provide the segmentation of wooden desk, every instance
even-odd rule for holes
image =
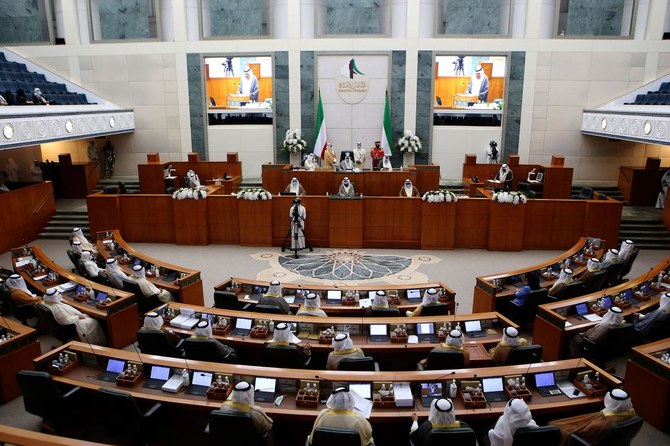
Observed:
[[[499,302],[511,300],[520,287],[514,284],[520,282],[525,285],[522,279],[525,274],[532,271],[539,271],[558,264],[563,264],[567,258],[571,259],[573,272],[573,277],[577,277],[586,270],[585,259],[583,264],[576,263],[576,259],[579,254],[583,254],[588,242],[589,238],[581,237],[575,245],[559,256],[531,267],[527,267],[508,272],[477,277],[474,292],[473,311],[477,312],[486,311],[496,311]],[[555,281],[556,277],[548,280],[541,276],[541,287],[550,288]],[[599,249],[595,251],[595,257],[600,258],[604,252],[604,241],[601,241]]]
[[[176,171],[170,174],[179,178],[183,178],[189,170],[193,170],[199,177],[203,186],[209,180],[215,178],[224,178],[224,173],[228,177],[221,182],[227,193],[236,192],[242,180],[242,171],[241,162],[237,160],[237,156],[233,156],[227,161],[199,161],[195,162],[181,161],[176,161],[160,163],[148,163],[138,164],[138,173],[140,185],[140,192],[143,194],[161,194],[165,193],[165,186],[164,169],[171,165]]]
[[[407,285],[347,286],[342,286],[333,281],[333,285],[321,285],[301,283],[281,283],[283,296],[295,296],[300,291],[308,290],[318,293],[321,297],[321,308],[330,316],[362,316],[365,310],[356,305],[335,305],[327,303],[325,298],[327,290],[341,290],[343,295],[348,291],[358,291],[362,299],[368,297],[369,292],[396,290],[402,302],[398,307],[402,316],[406,310],[414,310],[421,302],[409,302],[406,298],[407,289],[419,289],[422,296],[427,289],[434,288],[443,294],[443,299],[447,301],[453,314],[455,297],[456,293],[441,282],[437,282]],[[215,286],[215,291],[234,291],[238,296],[238,300],[242,305],[257,302],[260,296],[259,291],[266,292],[269,284],[263,281],[234,277]],[[301,302],[290,304],[293,314],[299,309]]]
[[[527,182],[528,173],[534,169],[538,172],[543,172],[542,189],[542,197],[545,199],[571,199],[571,188],[573,173],[573,169],[569,167],[557,166],[552,165],[546,166],[535,164],[519,164],[517,165],[509,165],[513,172],[512,190],[516,190],[519,182]],[[463,172],[462,176],[464,189],[469,196],[475,197],[477,188],[481,187],[489,180],[495,177],[502,164],[474,164],[465,162],[463,165]],[[478,177],[480,181],[476,182],[471,179]]]
[[[443,325],[451,324],[454,329],[457,322],[464,331],[465,321],[480,320],[487,336],[471,339],[466,333],[464,346],[470,353],[471,367],[483,367],[493,365],[492,361],[487,349],[496,345],[502,337],[502,330],[508,326],[519,327],[499,313],[458,314],[454,316],[404,317],[326,317],[283,315],[221,309],[172,303],[154,311],[164,313],[166,306],[178,312],[184,308],[192,310],[203,315],[211,315],[217,318],[228,318],[233,327],[238,318],[254,319],[254,324],[258,321],[288,322],[298,324],[296,334],[303,342],[311,344],[312,358],[312,368],[325,369],[327,355],[332,351],[331,343],[323,344],[319,343],[319,334],[325,329],[332,327],[338,332],[349,332],[356,347],[362,348],[366,355],[373,356],[383,370],[415,370],[417,362],[426,357],[431,350],[439,345],[439,342],[432,343],[426,342],[418,343],[370,342],[368,336],[369,324],[384,324],[389,326],[389,332],[399,325],[406,325],[408,334],[416,334],[416,323],[434,323],[436,334]],[[259,365],[264,343],[272,338],[271,333],[265,338],[257,338],[228,334],[223,336],[215,336],[223,342],[234,347],[237,351],[242,364]],[[172,327],[166,322],[165,326],[184,336],[191,336],[194,331]]]
[[[525,375],[527,383],[533,383],[533,374],[538,372],[561,371],[568,373],[571,377],[580,371],[589,370],[600,372],[600,381],[610,388],[621,386],[621,381],[584,359],[566,360],[525,365],[456,370],[445,379],[445,371],[403,372],[357,372],[321,371],[248,366],[196,361],[189,361],[189,367],[193,370],[213,372],[228,375],[233,383],[244,377],[249,380],[256,376],[271,377],[282,381],[319,380],[321,390],[332,386],[332,382],[407,382],[414,384],[419,382],[440,381],[448,385],[453,378],[458,382],[477,378],[513,375]],[[534,416],[550,414],[557,418],[585,410],[601,410],[604,397],[569,399],[564,395],[544,397],[534,391],[532,399],[528,404]],[[175,394],[144,388],[140,385],[122,388],[134,397],[176,406],[186,409],[208,412],[219,407],[222,401],[209,400],[204,397],[188,395],[181,391]],[[52,359],[63,350],[75,352],[80,358],[94,356],[98,364],[106,364],[108,358],[137,361],[137,353],[84,344],[79,342],[70,342],[34,360],[36,369],[45,370]],[[94,391],[102,387],[115,388],[116,384],[98,380],[93,377],[104,369],[85,361],[62,376],[54,375],[53,379],[60,383],[77,386]],[[270,403],[257,403],[273,418],[293,420],[314,418],[325,406],[321,403],[315,408],[296,407],[294,393],[282,390],[286,397],[279,408]],[[482,409],[465,409],[461,398],[454,398],[457,418],[466,421],[478,419],[494,420],[502,414],[507,402],[495,402]],[[398,407],[372,410],[370,422],[408,420],[411,413],[415,412],[422,417],[428,416],[429,410],[421,405],[420,401],[415,400],[414,407]],[[175,369],[183,369],[184,363],[182,359],[145,355],[140,355],[144,365],[158,365]]]
[[[88,440],[79,440],[71,438],[52,435],[28,430],[5,425],[0,425],[0,442],[5,442],[8,444],[15,444],[25,446],[106,446],[106,445]]]
[[[147,271],[147,278],[159,288],[166,289],[174,295],[179,302],[197,305],[204,305],[204,296],[202,280],[200,271],[189,269],[164,262],[153,258],[136,250],[126,243],[117,229],[97,232],[97,248],[103,258],[115,257],[123,271],[130,275],[132,273],[131,264],[124,265],[119,261],[124,253],[128,254],[131,260],[136,258],[141,260]],[[157,265],[162,271],[159,278],[153,277],[149,272],[149,266]],[[110,251],[108,242],[113,241],[119,246],[115,251]],[[176,274],[177,278],[169,281],[165,280],[167,276]]]
[[[84,163],[78,163],[66,164],[60,163],[58,166],[60,174],[63,193],[63,198],[84,198],[91,193],[100,180],[100,165],[96,162],[86,162]]]
[[[46,283],[42,280],[36,280],[31,269],[15,266],[19,257],[26,257],[23,252],[24,248],[12,249],[12,263],[15,271],[23,277],[30,288],[43,295],[49,288],[70,282],[90,288],[97,292],[105,292],[114,301],[101,310],[94,305],[78,302],[73,299],[74,290],[62,293],[64,302],[74,307],[83,313],[101,322],[107,334],[109,345],[115,348],[122,348],[135,341],[135,335],[138,328],[138,311],[132,294],[96,283],[74,274],[58,265],[45,254],[38,245],[33,245],[28,248],[31,252],[27,257],[33,257],[49,271],[55,272],[58,276],[57,283]]]
[[[16,246],[22,245],[37,238],[39,234],[51,219],[55,212],[54,190],[50,181],[46,181],[25,186],[8,192],[0,193],[0,228],[0,252],[5,252]]]
[[[654,206],[656,202],[661,184],[661,179],[668,167],[660,168],[652,168],[648,169],[644,167],[620,166],[617,186],[622,191],[624,200],[631,206]]]
[[[666,258],[646,274],[637,278],[608,289],[603,292],[598,292],[550,304],[540,305],[535,320],[533,339],[534,343],[544,345],[543,357],[545,361],[557,359],[563,357],[568,345],[570,337],[591,328],[597,324],[575,314],[575,305],[586,302],[590,308],[591,303],[606,296],[610,296],[613,303],[615,295],[630,290],[634,293],[644,284],[654,281],[660,272],[666,270],[670,267],[670,258]],[[624,318],[639,312],[646,312],[653,309],[659,302],[659,292],[652,289],[648,294],[652,297],[646,301],[638,300],[634,298],[633,305],[628,308],[623,308]]]
[[[391,172],[374,171],[366,170],[359,172],[323,170],[312,171],[298,170],[292,170],[290,165],[263,164],[262,169],[263,188],[274,194],[282,193],[293,177],[296,177],[309,195],[337,194],[343,178],[348,177],[355,186],[357,193],[361,193],[365,196],[382,196],[397,197],[405,181],[408,177],[421,193],[431,190],[439,189],[439,165],[417,165],[411,166],[405,170],[395,170]]]
[[[658,429],[666,432],[670,431],[670,364],[660,360],[660,356],[664,353],[670,351],[670,338],[631,348],[631,356],[627,363],[625,379],[625,388],[632,400],[636,413]]]
[[[20,391],[17,384],[16,377],[16,373],[20,370],[34,370],[33,359],[41,355],[41,351],[36,330],[4,317],[0,317],[0,324],[3,334],[9,333],[10,339],[4,341],[0,341],[0,403],[5,403],[14,399],[20,395]]]

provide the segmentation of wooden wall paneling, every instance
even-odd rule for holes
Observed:
[[[43,228],[48,223],[55,212],[55,200],[51,182],[41,182],[0,194],[0,210],[1,208],[0,222],[2,229],[0,233],[0,252],[4,252],[14,247],[27,243],[36,238]]]
[[[398,197],[393,200],[392,214],[387,217],[389,222],[393,225],[393,240],[400,244],[402,248],[419,248],[421,241],[421,206],[422,202],[421,198]]]
[[[427,165],[416,165],[412,168],[408,170],[409,174],[414,186],[416,186],[421,194],[431,190],[435,190],[439,189],[440,171],[440,166],[435,164],[431,164]],[[409,166],[405,166],[406,169]]]
[[[584,221],[584,215],[586,208],[586,203],[582,200],[562,200],[556,202],[552,228],[551,237],[546,237],[546,242],[545,249],[566,249],[572,246],[575,240],[584,234],[580,223]]]
[[[378,197],[364,197],[363,212],[363,247],[388,247],[388,241],[392,240],[393,232],[392,219],[394,218],[393,211],[392,198]]]
[[[140,327],[138,309],[136,304],[132,304],[115,313],[113,317],[107,317],[107,326],[109,333],[110,347],[121,349],[135,342],[136,338],[136,332]],[[134,327],[131,329],[128,327]]]
[[[239,213],[238,200],[235,196],[208,196],[207,217],[208,228],[210,243],[239,244]]]
[[[272,223],[272,246],[281,246],[285,239],[290,227],[290,210],[295,197],[291,196],[274,196],[271,205],[272,211],[271,215]],[[310,210],[306,207],[307,217],[309,220],[312,216]]]
[[[119,204],[119,195],[114,194],[110,195],[98,193],[87,196],[87,205],[89,224],[91,234],[110,229],[122,229],[122,222]]]
[[[174,239],[176,244],[191,245],[207,245],[209,242],[207,218],[207,205],[209,198],[197,200],[190,199],[180,200],[172,200]]]
[[[422,201],[421,208],[421,249],[454,249],[455,229],[456,203],[431,203]]]
[[[552,201],[538,200],[529,200],[527,204],[526,219],[524,227],[524,249],[547,249],[547,245],[551,244],[556,203]]]
[[[240,199],[238,204],[239,208],[239,219],[240,245],[259,246],[271,246],[272,242],[272,216],[273,200],[267,200],[255,201]]]
[[[624,200],[630,202],[630,198],[631,194],[633,178],[633,172],[634,168],[630,166],[619,166],[618,182],[617,187],[622,193]]]
[[[475,285],[474,292],[473,301],[473,305],[472,309],[473,313],[478,313],[482,312],[495,311],[496,303],[496,299],[495,295],[493,295],[476,286]]]
[[[342,200],[334,199],[329,201],[330,206],[329,233],[329,246],[335,248],[362,248],[363,244],[363,200]]]
[[[119,206],[121,217],[121,231],[123,236],[126,241],[137,242],[150,242],[154,240],[151,235],[150,220],[150,202],[157,196],[151,195],[134,194],[132,195],[119,195]],[[169,219],[172,213],[162,216]]]
[[[621,217],[623,206],[622,202],[609,198],[606,200],[587,200],[583,223],[582,236],[598,237],[607,241],[608,245],[615,246],[618,242]]]
[[[176,243],[175,233],[178,225],[174,218],[173,212],[173,205],[176,201],[169,195],[156,195],[151,197],[145,203],[147,210],[147,214],[148,220],[145,221],[149,223],[148,233],[152,242],[169,243]]]
[[[272,193],[273,195],[278,194],[283,191],[286,185],[283,182],[284,175],[283,171],[288,169],[289,164],[277,164],[267,163],[262,165],[262,187]]]
[[[161,194],[165,193],[164,169],[163,164],[150,163],[148,164],[138,164],[137,168],[140,186],[140,193],[145,194]]]
[[[307,217],[305,229],[309,242],[314,246],[320,246],[325,247],[329,246],[329,237],[334,228],[329,228],[330,220],[330,204],[332,200],[325,196],[306,196],[302,198],[302,204],[305,208]],[[290,204],[287,204],[284,208],[284,218],[288,223],[289,217]]]
[[[646,421],[658,429],[667,432],[670,428],[670,412],[668,408],[670,400],[670,382],[666,379],[662,377],[632,360],[628,360],[625,375],[625,388],[631,398],[636,414],[642,417]]]
[[[563,356],[565,330],[562,330],[542,317],[542,310],[539,310],[538,314],[536,315],[533,330],[533,343],[543,345],[543,361],[554,361],[562,358]]]
[[[562,167],[544,166],[543,189],[543,198],[548,199],[571,199],[571,192],[573,173],[573,168],[567,167]]]
[[[507,204],[503,204],[491,201],[489,206],[491,206],[488,247],[489,250],[517,251],[523,248],[524,229],[526,214],[526,205],[522,204],[517,205]]]
[[[488,240],[490,217],[490,200],[486,199],[461,199],[456,204],[455,233],[455,248],[469,248],[486,249],[488,245]]]

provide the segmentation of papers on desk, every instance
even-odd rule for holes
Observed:
[[[44,275],[41,275],[33,277],[33,278],[35,281],[39,281],[47,277],[47,274],[42,274]]]
[[[302,342],[302,340],[297,337],[296,336],[296,335],[292,333],[292,336],[290,341],[288,342],[298,344]]]
[[[70,281],[68,282],[57,286],[58,291],[62,293],[64,293],[73,289],[77,287],[77,283]]]
[[[193,314],[190,312],[184,313],[185,309],[181,309],[181,314],[170,321],[170,325],[178,328],[187,329],[191,329],[200,322],[200,319],[193,317]]]
[[[559,389],[567,396],[572,399],[587,396],[579,390],[569,381],[561,381],[556,383]],[[574,392],[577,391],[577,393]]]
[[[15,264],[15,267],[18,268],[25,266],[32,263],[32,257],[22,257],[18,259]]]
[[[596,315],[598,314],[590,313],[588,314],[584,314],[583,317],[588,320],[593,322],[597,322],[603,319],[601,318],[603,317]]]
[[[359,308],[362,308],[360,309],[371,307],[372,303],[371,299],[369,298],[362,298],[364,299],[359,299]]]
[[[573,325],[573,324],[568,321],[566,321],[565,324],[565,328],[567,328]]]
[[[394,384],[394,389],[395,401],[396,407],[413,407],[414,403],[414,398],[413,398],[409,382],[398,382]]]
[[[407,344],[418,344],[419,340],[417,335],[409,335],[407,339]]]
[[[289,304],[293,304],[295,301],[295,295],[285,295],[287,296],[283,296],[284,300]]]
[[[373,405],[372,401],[366,399],[359,395],[354,389],[349,392],[353,395],[354,401],[354,410],[358,412],[363,415],[366,419],[370,419],[371,412]]]

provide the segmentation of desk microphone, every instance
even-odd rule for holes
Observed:
[[[91,351],[92,354],[97,357],[97,355],[91,344],[87,338],[87,334],[82,332],[82,336]]]

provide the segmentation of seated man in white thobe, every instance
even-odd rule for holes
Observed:
[[[120,289],[124,289],[123,280],[129,278],[125,272],[121,270],[116,259],[114,258],[108,258],[106,261],[106,267],[105,271],[107,276],[114,288]]]
[[[88,275],[92,278],[97,278],[99,275],[100,269],[97,265],[95,261],[92,260],[92,255],[90,251],[83,251],[81,255],[81,260],[84,267]]]
[[[90,243],[84,235],[81,229],[77,227],[73,229],[73,241],[79,241],[81,245],[81,249],[90,251],[92,253],[92,257],[96,258],[99,254],[97,247],[94,244]]]
[[[157,287],[147,279],[144,267],[141,265],[134,265],[131,279],[137,283],[145,298],[156,295],[162,302],[166,303],[172,300],[172,297],[169,291],[162,289],[162,290]]]
[[[75,324],[76,329],[79,339],[83,342],[99,345],[105,345],[107,342],[106,337],[98,321],[89,317],[73,307],[63,302],[61,293],[55,287],[47,290],[44,296],[44,302],[50,310],[53,315],[56,322],[62,325],[66,325]]]

